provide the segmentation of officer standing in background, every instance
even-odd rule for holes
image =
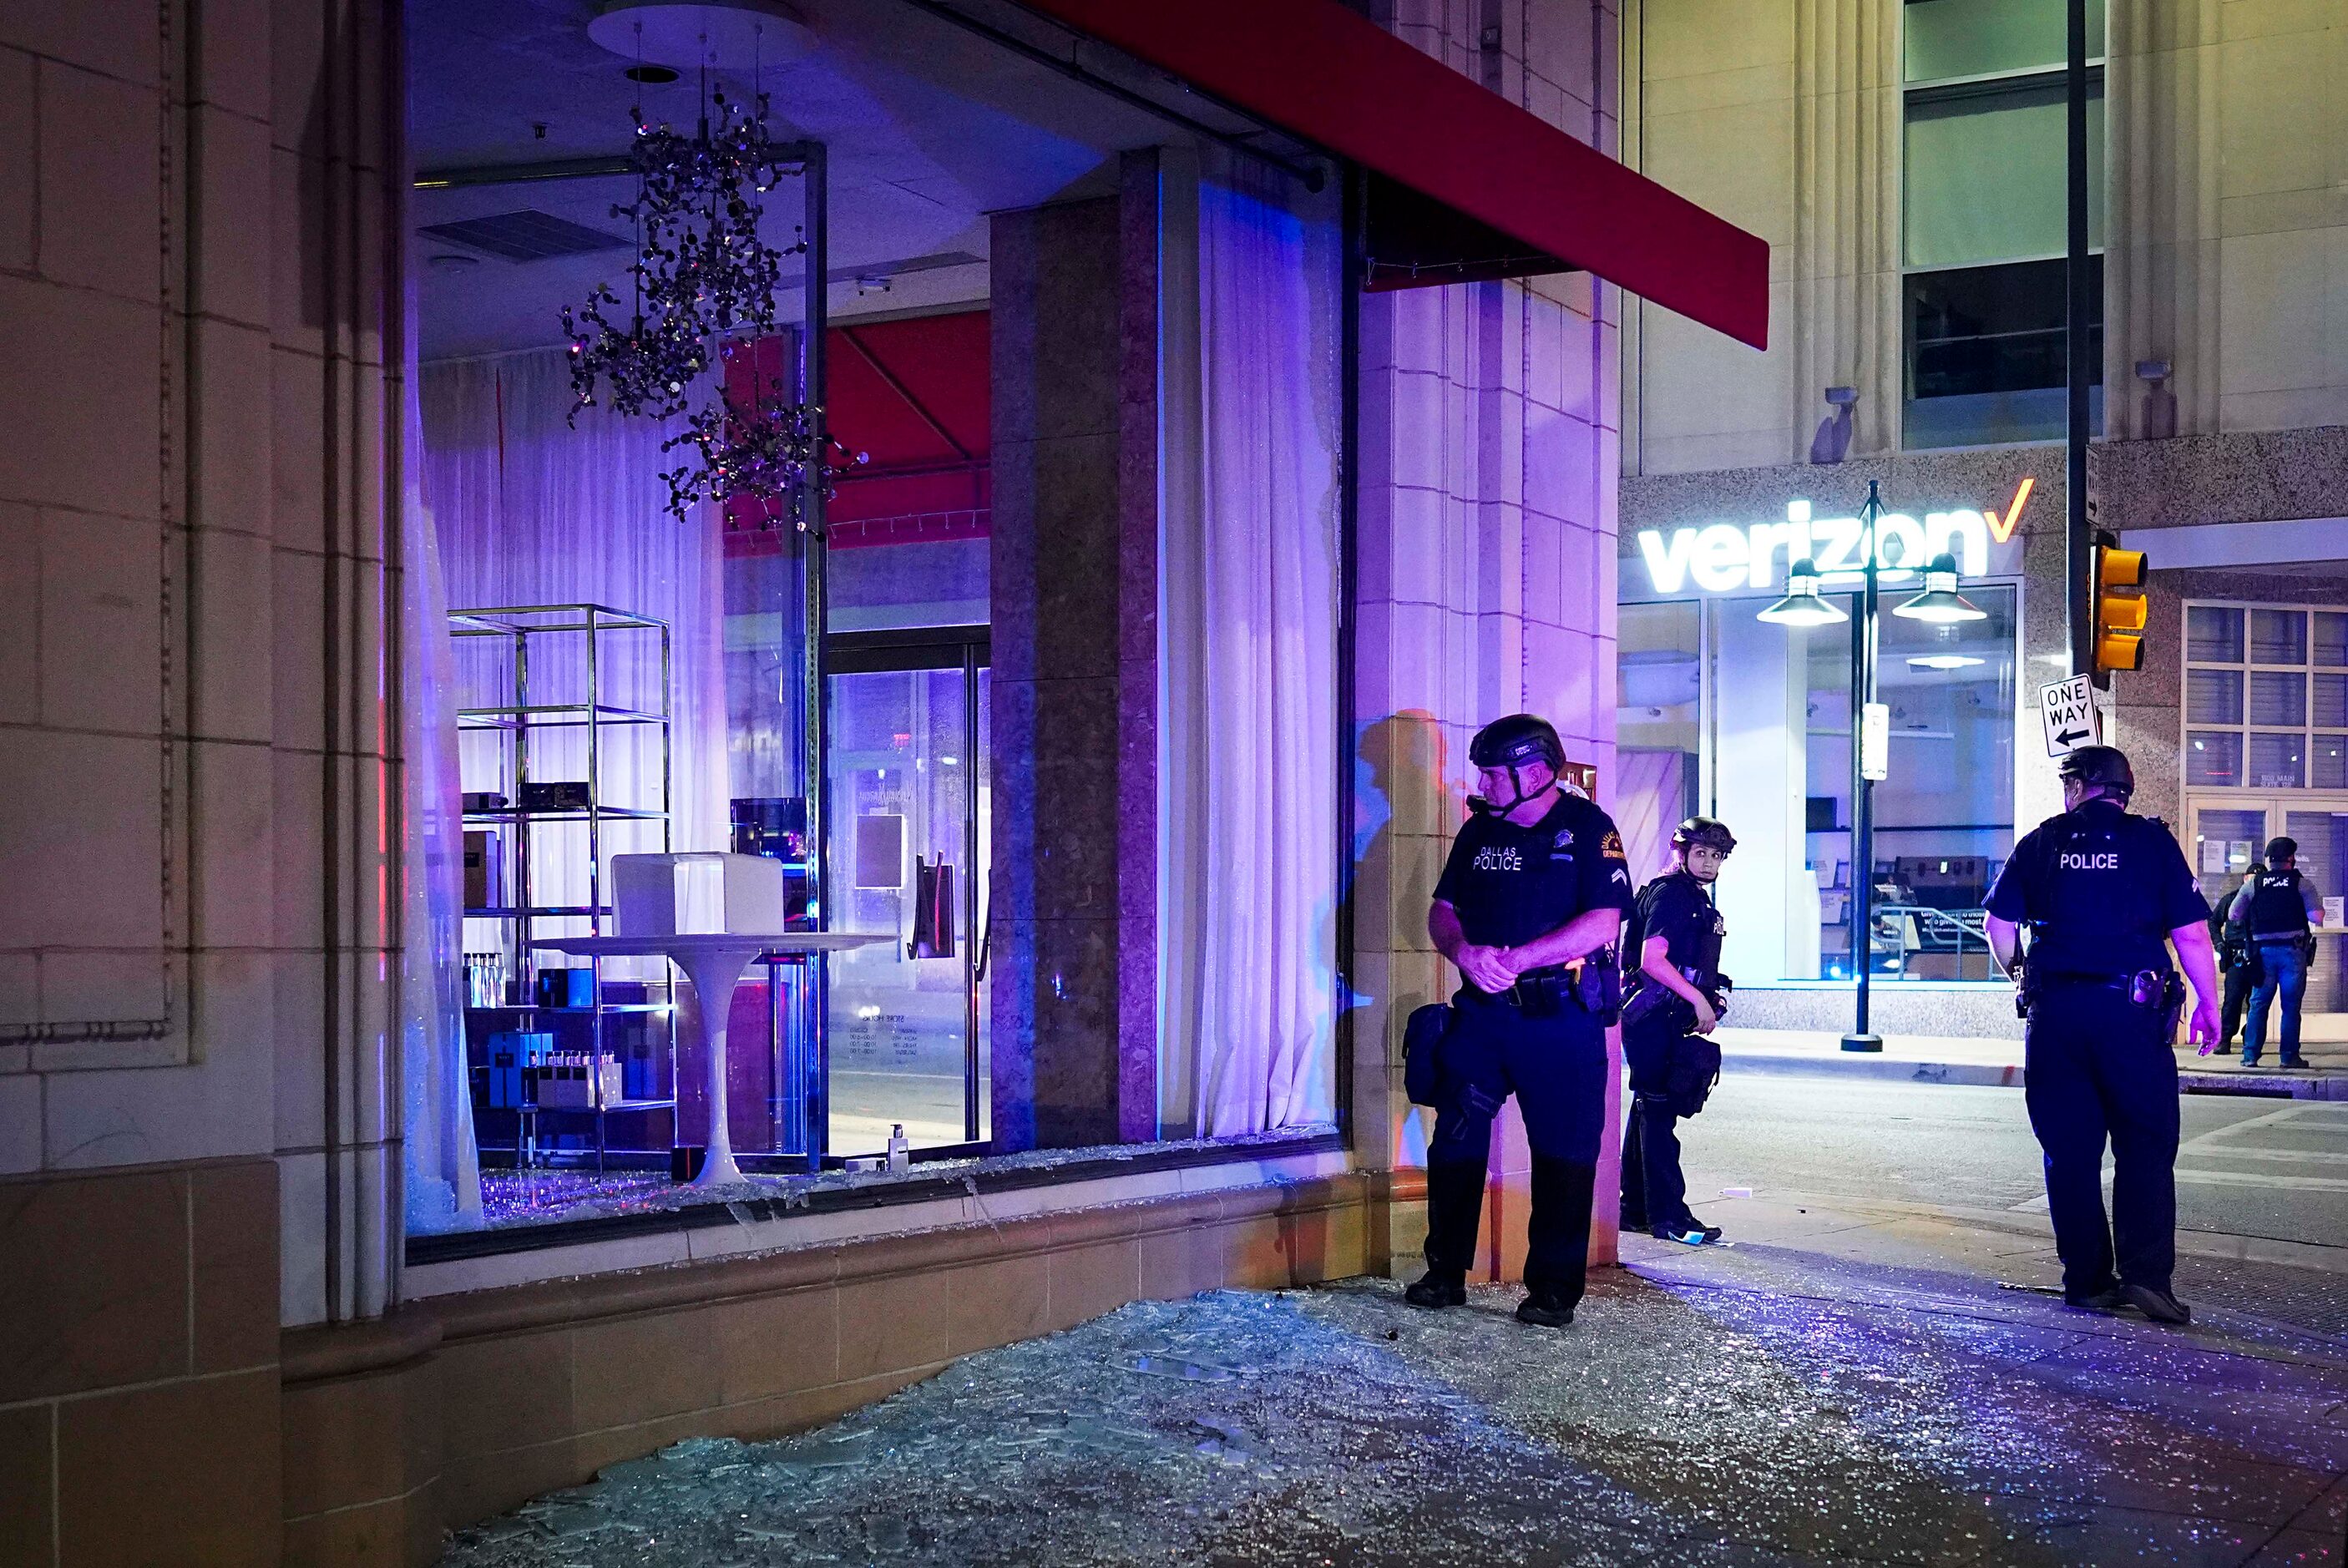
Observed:
[[[1710,1036],[1717,1023],[1718,960],[1725,929],[1710,892],[1736,841],[1724,823],[1699,815],[1684,821],[1673,833],[1673,867],[1641,891],[1623,951],[1628,977],[1622,1025],[1623,1052],[1630,1068],[1632,1102],[1622,1149],[1621,1222],[1625,1227],[1694,1246],[1719,1241],[1720,1230],[1699,1222],[1687,1206],[1675,1123],[1687,1110],[1676,1088],[1673,1059],[1690,1036]]]
[[[2209,923],[2219,966],[2223,978],[2222,1024],[2216,1048],[2230,1049],[2243,1020],[2244,1010],[2260,975],[2256,949],[2234,917],[2235,909],[2263,864],[2254,860],[2243,882],[2222,896],[2215,906]]]
[[[2033,933],[2024,967],[2026,1108],[2044,1154],[2050,1211],[2069,1305],[2106,1312],[2131,1304],[2157,1323],[2186,1324],[2190,1311],[2173,1295],[2176,1156],[2180,1125],[2177,1066],[2170,1044],[2184,994],[2166,948],[2172,943],[2193,985],[2192,1040],[2214,1043],[2219,1026],[2218,988],[2206,905],[2180,849],[2162,822],[2126,812],[2135,785],[2127,758],[2116,748],[2097,746],[2073,750],[2060,765],[2065,810],[2023,837],[1987,900],[1987,936],[2001,968],[2015,975],[2022,925]],[[2116,1167],[2109,1226],[2102,1202],[2101,1166],[2107,1137]]]
[[[2307,1065],[2301,1052],[2302,1011],[2315,925],[2322,923],[2322,905],[2317,888],[2297,870],[2295,840],[2278,836],[2266,846],[2265,867],[2253,869],[2235,895],[2229,921],[2255,955],[2260,975],[2251,995],[2243,1037],[2242,1066],[2256,1067],[2263,1047],[2271,1009],[2278,995],[2281,998],[2281,1067],[2298,1069]]]
[[[1479,730],[1469,749],[1482,791],[1453,846],[1428,913],[1430,937],[1464,978],[1440,1046],[1436,1122],[1428,1150],[1427,1273],[1405,1292],[1411,1305],[1438,1308],[1465,1303],[1465,1275],[1475,1255],[1493,1119],[1510,1093],[1518,1097],[1533,1160],[1522,1322],[1553,1328],[1570,1324],[1583,1291],[1596,1164],[1604,1114],[1608,1060],[1604,1039],[1614,981],[1610,947],[1632,901],[1624,851],[1612,820],[1593,803],[1565,792],[1558,782],[1565,754],[1556,730],[1539,717],[1516,714]],[[1595,954],[1593,962],[1570,972],[1568,963]]]

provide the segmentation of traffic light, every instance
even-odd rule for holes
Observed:
[[[2094,673],[2098,676],[2139,669],[2143,652],[2142,635],[2147,624],[2148,603],[2144,589],[2147,559],[2144,552],[2118,548],[2116,536],[2101,531],[2096,534],[2092,562],[2093,642]]]

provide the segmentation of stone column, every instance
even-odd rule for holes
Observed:
[[[2214,0],[2118,0],[2109,10],[2106,77],[2107,183],[2106,281],[2105,438],[2145,438],[2145,387],[2133,373],[2141,359],[2166,359],[2173,368],[2166,388],[2176,399],[2175,435],[2214,433],[2219,428],[2222,225],[2219,213],[2225,166],[2220,7]],[[2245,174],[2266,159],[2241,158]]]
[[[1119,196],[998,214],[993,219],[993,785],[994,814],[992,1128],[998,1150],[1079,1146],[1156,1136],[1157,156],[1128,154]]]
[[[1373,294],[1362,300],[1354,710],[1357,756],[1353,1125],[1357,1156],[1367,1168],[1395,1171],[1387,1250],[1397,1272],[1412,1272],[1425,1227],[1418,1194],[1428,1116],[1403,1098],[1399,1056],[1402,1025],[1414,1006],[1447,996],[1457,980],[1429,944],[1425,924],[1431,892],[1465,806],[1468,740],[1483,721],[1525,708],[1546,715],[1562,732],[1571,758],[1597,765],[1602,804],[1612,783],[1619,295],[1586,274]],[[1389,21],[1396,33],[1598,147],[1615,147],[1615,9],[1604,0],[1506,0],[1496,48],[1481,48],[1482,26],[1435,5],[1402,5]],[[1483,1269],[1491,1277],[1514,1277],[1522,1264],[1529,1154],[1513,1105],[1497,1138]],[[1617,1111],[1611,1090],[1591,1258],[1612,1260]]]
[[[1828,386],[1850,385],[1859,390],[1849,456],[1897,449],[1904,392],[1899,187],[1902,118],[1899,7],[1871,0],[1793,0],[1792,243],[1784,269],[1791,284],[1772,284],[1772,342],[1785,342],[1791,356],[1787,461],[1806,459],[1818,423],[1831,412],[1822,396]]]

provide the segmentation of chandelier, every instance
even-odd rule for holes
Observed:
[[[768,130],[769,103],[762,91],[748,110],[713,87],[695,130],[688,136],[638,112],[629,163],[639,182],[636,200],[611,210],[636,225],[637,254],[629,270],[633,298],[623,316],[621,297],[608,284],[597,284],[581,306],[561,311],[576,399],[570,418],[600,402],[617,414],[665,420],[684,414],[685,428],[664,442],[664,451],[688,449],[691,459],[664,473],[671,513],[682,520],[696,500],[751,497],[766,505],[794,500],[810,479],[828,485],[831,467],[817,450],[815,409],[788,399],[779,379],[755,377],[747,407],[727,400],[721,387],[702,387],[726,336],[763,337],[778,331],[777,299],[786,258],[806,253],[805,240],[777,247],[760,235],[764,195],[782,179],[804,172],[803,155],[796,143],[776,141]]]

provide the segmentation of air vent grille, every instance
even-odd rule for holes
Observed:
[[[626,237],[597,230],[541,211],[528,209],[421,227],[420,233],[519,263],[625,247],[631,242]]]

